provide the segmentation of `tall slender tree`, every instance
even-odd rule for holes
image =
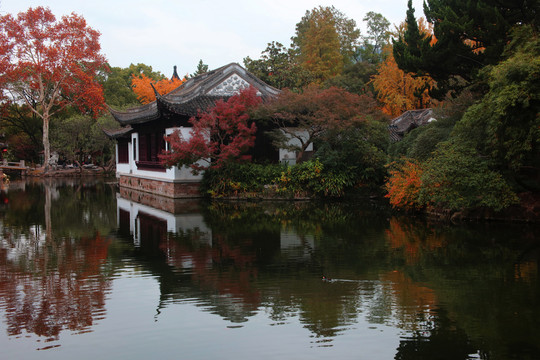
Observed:
[[[363,40],[363,43],[357,52],[358,60],[378,64],[384,59],[384,54],[383,50],[389,43],[391,34],[389,30],[390,22],[381,14],[370,11],[365,16],[363,19],[367,26],[367,36],[362,36]]]
[[[100,53],[99,32],[89,27],[83,17],[73,13],[58,20],[48,8],[38,7],[19,13],[16,18],[10,14],[0,17],[0,89],[5,101],[12,101],[26,104],[43,122],[44,167],[47,172],[50,157],[49,126],[52,116],[68,106],[75,106],[85,113],[98,114],[102,109],[104,104],[102,87],[97,80],[99,73],[105,69],[106,63],[105,57]]]
[[[360,32],[356,27],[356,21],[349,19],[341,12],[333,7],[320,7],[307,11],[305,15],[296,26],[296,34],[292,39],[292,46],[302,65],[309,70],[313,72],[320,82],[338,74],[342,70],[344,65],[352,62],[353,60]]]

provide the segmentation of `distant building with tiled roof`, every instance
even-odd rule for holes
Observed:
[[[415,128],[425,125],[434,120],[432,108],[428,108],[426,109],[408,110],[398,117],[391,120],[389,127],[390,137],[391,141],[396,142],[402,140],[404,135]]]

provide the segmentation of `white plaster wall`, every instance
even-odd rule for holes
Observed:
[[[118,163],[118,144],[117,142],[115,146],[116,156],[116,174],[117,178],[120,174],[129,174],[130,168],[130,163],[121,163],[123,164]],[[132,142],[128,143],[128,159],[131,159],[131,143]]]
[[[296,152],[281,148],[279,151],[279,159],[280,163],[285,163],[289,165],[296,165]],[[301,147],[301,143],[299,139],[288,134],[284,132],[283,133],[288,139],[288,145]],[[309,136],[308,132],[304,130],[297,130],[293,131],[304,140],[308,138]],[[313,144],[309,144],[305,151],[313,151]],[[289,128],[288,131],[292,131]]]
[[[129,163],[127,164],[118,164],[118,145],[116,145],[116,175],[131,175],[149,179],[153,179],[172,182],[175,181],[191,181],[196,182],[202,180],[202,174],[197,175],[193,175],[190,168],[186,167],[179,168],[175,166],[168,168],[165,172],[157,171],[139,170],[137,167],[136,162],[139,157],[138,150],[139,139],[138,138],[138,133],[133,133],[131,136],[131,140],[128,145]],[[190,132],[190,128],[180,128],[183,136],[188,139],[191,135]],[[176,129],[172,128],[166,130],[166,134],[169,135]]]
[[[174,214],[145,205],[129,200],[123,198],[117,194],[117,221],[120,222],[120,209],[124,210],[130,213],[130,231],[134,238],[134,245],[140,246],[140,225],[138,219],[140,212],[165,220],[167,223],[167,232],[178,233],[193,231],[198,231],[200,235],[200,242],[211,245],[212,241],[212,230],[205,224],[202,214]]]

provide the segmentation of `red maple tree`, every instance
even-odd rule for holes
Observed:
[[[249,122],[249,110],[260,104],[262,100],[257,94],[257,89],[250,87],[241,91],[227,100],[218,100],[214,107],[205,112],[200,112],[199,116],[190,118],[190,122],[193,126],[189,138],[184,138],[179,130],[164,138],[170,145],[169,150],[162,153],[159,158],[165,166],[189,166],[196,173],[209,167],[218,168],[231,161],[243,161],[251,159],[246,153],[254,145],[256,126],[254,122]]]
[[[9,14],[0,17],[0,99],[4,101],[12,101],[26,104],[43,122],[44,165],[47,171],[50,157],[49,126],[51,117],[68,106],[74,106],[87,113],[97,115],[103,108],[104,103],[102,86],[97,82],[97,75],[106,69],[106,58],[100,53],[99,32],[87,26],[85,18],[73,13],[58,20],[48,8],[36,7],[20,13],[15,17]]]
[[[357,95],[338,87],[322,88],[315,84],[304,87],[301,93],[294,92],[288,89],[283,90],[275,101],[269,102],[260,108],[260,116],[269,118],[279,130],[273,132],[275,145],[287,150],[296,152],[296,160],[300,161],[307,148],[317,139],[321,139],[330,131],[343,131],[352,127],[356,124],[363,123],[369,118],[379,118],[374,99],[366,95]]]

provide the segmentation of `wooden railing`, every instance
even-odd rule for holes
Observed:
[[[7,160],[3,160],[0,164],[0,167],[5,168],[12,168],[16,169],[18,168],[22,169],[26,169],[25,160],[21,160],[18,162],[8,162]]]

